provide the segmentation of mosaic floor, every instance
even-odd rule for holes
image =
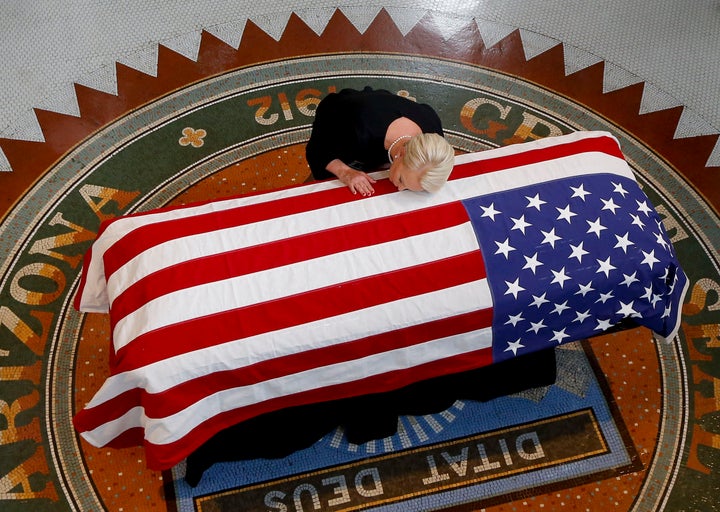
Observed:
[[[75,85],[78,116],[37,109],[37,119],[44,141],[0,138],[0,149],[12,171],[0,174],[3,222],[0,228],[2,341],[0,345],[4,430],[0,430],[0,501],[7,510],[256,510],[250,490],[271,491],[280,480],[294,490],[309,483],[309,474],[322,468],[345,467],[348,476],[368,469],[361,460],[395,452],[366,447],[363,457],[348,460],[331,438],[315,447],[330,463],[299,453],[294,470],[230,464],[212,470],[196,490],[182,483],[183,466],[164,473],[147,470],[142,449],[94,449],[76,437],[69,419],[94,394],[107,374],[108,319],[102,315],[80,315],[71,308],[83,255],[103,219],[129,212],[272,189],[309,180],[303,153],[315,104],[328,90],[371,82],[438,106],[449,140],[460,152],[477,151],[576,130],[608,130],[620,140],[629,163],[660,214],[691,280],[680,339],[673,345],[657,344],[643,328],[605,336],[558,349],[559,377],[556,385],[477,408],[468,404],[432,421],[447,421],[450,414],[478,424],[473,444],[493,442],[491,433],[539,420],[513,411],[519,405],[567,423],[558,427],[589,463],[526,469],[510,480],[460,481],[451,489],[408,483],[397,495],[410,497],[352,502],[353,510],[716,510],[720,481],[720,318],[718,134],[710,128],[716,113],[686,110],[633,74],[550,37],[465,15],[401,8],[382,10],[357,7],[342,10],[306,8],[284,17],[260,17],[237,24],[210,23],[196,38],[178,37],[152,51],[143,51],[115,67],[116,90],[108,91],[99,75],[94,85]],[[571,420],[582,410],[591,410],[608,451],[602,459],[589,458],[588,435],[573,436]],[[142,148],[143,139],[193,114],[206,121],[165,137],[168,144]],[[407,474],[427,476],[428,468],[406,460]],[[465,438],[457,437],[440,457],[462,449]],[[235,102],[219,116],[211,107],[230,98]],[[280,500],[272,510],[291,510],[292,502]]]

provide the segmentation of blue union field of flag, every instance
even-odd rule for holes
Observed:
[[[494,361],[598,334],[628,318],[648,327],[663,337],[675,335],[681,303],[677,299],[687,285],[687,278],[674,260],[675,255],[660,219],[635,181],[622,176],[591,175],[556,180],[471,199],[465,201],[482,248],[494,305],[493,337]]]

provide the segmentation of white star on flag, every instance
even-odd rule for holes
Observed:
[[[563,288],[565,281],[572,279],[565,273],[565,267],[562,267],[559,271],[551,270],[551,271],[554,276],[553,281],[552,279],[551,284],[555,284],[556,283],[560,285],[560,288]]]
[[[610,256],[606,260],[602,260],[598,259],[597,262],[600,265],[596,273],[605,273],[606,279],[609,275],[610,271],[614,270],[617,268],[610,263]]]
[[[506,323],[506,325],[510,324],[514,326],[516,326],[518,322],[522,321],[524,320],[521,313],[520,313],[516,315],[509,315],[509,319]]]
[[[597,321],[597,325],[595,329],[595,330],[604,331],[610,328],[615,324],[611,323],[609,319],[601,320],[603,319],[598,319]]]
[[[626,255],[628,247],[634,245],[628,238],[629,236],[629,232],[626,232],[622,237],[616,234],[615,236],[617,240],[617,242],[614,248],[621,248]]]
[[[617,314],[628,317],[638,316],[640,314],[633,308],[634,300],[626,304],[620,301],[620,308],[617,312]]]
[[[609,210],[614,214],[616,213],[615,210],[620,208],[620,206],[616,205],[611,197],[607,200],[601,199],[601,202],[602,200],[604,206],[603,206],[602,210]]]
[[[659,233],[655,233],[656,240],[658,245],[660,245],[663,249],[667,250],[669,249],[669,245],[662,233],[658,232]]]
[[[495,220],[495,216],[503,212],[494,209],[494,203],[491,203],[488,207],[480,206],[483,211],[482,217],[487,217],[494,221]]]
[[[524,348],[524,345],[521,344],[519,338],[517,341],[513,342],[508,342],[508,347],[504,350],[507,351],[512,351],[514,355],[517,355],[517,351],[521,348]]]
[[[579,285],[579,289],[576,293],[575,295],[582,295],[584,298],[586,294],[591,292],[595,290],[592,287],[592,280],[585,285],[581,284]]]
[[[556,220],[564,220],[568,222],[568,223],[572,223],[571,222],[572,217],[576,216],[577,214],[571,211],[570,210],[570,205],[569,205],[562,209],[558,208],[555,209],[558,211],[559,215]]]
[[[641,230],[644,229],[645,224],[642,221],[639,216],[631,213],[630,215],[633,219],[632,224],[638,226]]]
[[[560,304],[557,304],[559,303],[554,304],[554,309],[550,312],[560,315],[566,310],[571,308],[567,305],[567,300]]]
[[[633,275],[623,274],[624,280],[620,283],[628,287],[634,283],[639,281],[636,276],[637,276],[637,271],[632,274]]]
[[[546,298],[546,293],[544,293],[540,296],[537,296],[533,295],[533,300],[531,304],[529,304],[538,308],[549,301]]]
[[[565,333],[566,329],[564,328],[558,331],[553,331],[553,336],[550,341],[557,341],[558,343],[559,344],[563,342],[566,338],[570,337],[570,335]]]
[[[551,245],[554,250],[555,247],[555,242],[562,239],[558,236],[555,233],[555,228],[552,228],[549,232],[541,231],[544,236],[542,243],[546,243]]]
[[[517,300],[517,297],[518,293],[525,290],[524,288],[519,285],[519,278],[512,282],[512,283],[507,281],[505,282],[508,288],[508,289],[505,294],[507,294],[505,295],[512,294]]]
[[[514,218],[510,219],[512,220],[514,225],[511,229],[514,230],[520,230],[524,235],[525,233],[525,228],[529,227],[532,225],[526,222],[525,221],[525,216],[523,215],[516,219]]]
[[[528,202],[527,208],[535,207],[539,212],[542,205],[547,203],[541,199],[540,200],[539,194],[537,194],[533,197],[526,196],[525,198],[529,201]]]
[[[582,183],[577,187],[570,187],[573,191],[574,192],[571,198],[579,197],[584,203],[585,200],[585,196],[590,194],[590,192],[585,191]]]
[[[600,298],[595,302],[602,302],[603,304],[608,300],[615,297],[614,296],[612,292],[611,290],[611,292],[603,293],[600,294]]]
[[[645,256],[641,263],[646,264],[652,269],[654,264],[660,262],[660,260],[655,257],[655,251],[651,250],[649,253],[644,251],[642,251],[643,255]]]
[[[544,265],[538,259],[538,253],[536,252],[532,257],[524,256],[526,263],[524,267],[523,265],[523,270],[527,269],[531,270],[535,275],[537,267]]]
[[[531,327],[529,328],[527,332],[533,331],[536,335],[539,331],[539,330],[546,327],[544,324],[543,320],[538,321],[540,322],[531,322]]]
[[[600,216],[594,221],[587,221],[588,225],[590,226],[586,233],[592,233],[596,234],[599,240],[602,231],[608,229],[601,224]]]
[[[589,309],[584,312],[576,312],[576,318],[572,321],[575,322],[582,323],[587,319],[591,317],[590,311]]]
[[[516,250],[509,245],[509,238],[506,238],[504,242],[495,242],[497,246],[497,250],[494,254],[503,254],[507,260],[509,256],[509,252]]]
[[[650,214],[653,210],[648,205],[646,200],[642,200],[644,201],[635,201],[637,202],[638,210],[639,211],[645,214],[645,216],[649,216]]]
[[[577,258],[578,263],[582,263],[582,257],[590,253],[584,250],[583,247],[584,242],[580,242],[578,245],[574,245],[570,244],[572,251],[569,257],[572,258]]]
[[[622,183],[619,183],[611,182],[613,186],[614,187],[613,192],[621,194],[624,199],[625,195],[629,193],[623,188]]]

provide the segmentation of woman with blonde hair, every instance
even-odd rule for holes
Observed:
[[[454,149],[444,138],[441,122],[435,111],[428,105],[419,103],[383,90],[374,90],[368,87],[360,91],[348,89],[327,95],[318,105],[310,139],[306,149],[306,156],[314,179],[338,178],[355,194],[366,196],[373,194],[375,180],[366,173],[390,165],[390,181],[401,190],[437,192],[446,182],[454,164]]]

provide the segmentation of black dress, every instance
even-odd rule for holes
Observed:
[[[338,93],[332,93],[323,98],[317,108],[310,139],[306,148],[306,157],[314,178],[319,179],[335,178],[333,174],[326,170],[328,163],[336,159],[358,170],[369,171],[388,163],[388,158],[384,143],[387,129],[392,122],[401,117],[408,118],[417,124],[424,133],[436,133],[443,136],[441,121],[435,111],[428,105],[419,103],[383,90],[375,90],[367,87],[361,91],[350,89],[344,89]]]

